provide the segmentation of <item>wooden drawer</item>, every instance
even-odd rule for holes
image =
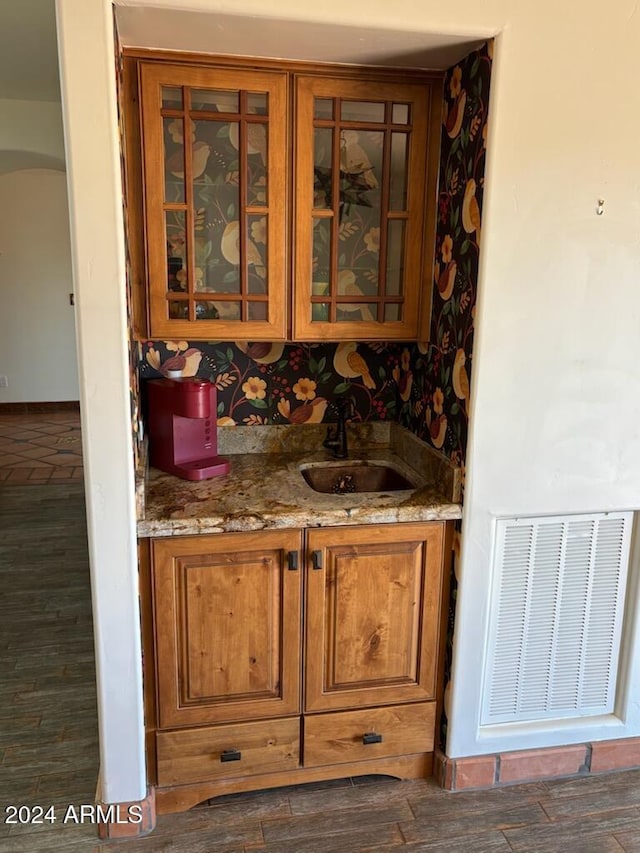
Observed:
[[[417,704],[304,716],[304,766],[309,767],[433,751],[435,728],[435,701]]]
[[[296,717],[272,720],[157,733],[157,762],[158,784],[162,786],[182,784],[294,769],[299,766],[300,720]]]

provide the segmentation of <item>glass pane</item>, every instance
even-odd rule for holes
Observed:
[[[232,301],[200,301],[196,303],[196,319],[200,319],[204,320],[209,319],[232,320],[240,320],[240,302]]]
[[[405,224],[405,220],[391,220],[388,222],[387,241],[386,295],[393,296],[397,296],[402,295],[402,283],[404,275],[404,258]]]
[[[268,111],[268,93],[247,93],[247,112],[252,114],[267,115]]]
[[[334,101],[330,98],[314,98],[314,119],[331,120],[333,119],[333,109]]]
[[[185,168],[184,163],[184,122],[182,118],[173,118],[163,117],[164,143],[165,183],[165,203],[184,203],[185,196],[184,179]]]
[[[196,110],[215,111],[229,113],[238,113],[239,109],[239,95],[238,91],[207,89],[191,89],[191,109]]]
[[[168,313],[170,319],[181,319],[188,320],[188,301],[169,300],[168,303]]]
[[[393,104],[392,109],[392,122],[395,124],[408,124],[410,114],[409,105],[405,104]]]
[[[317,322],[328,322],[329,318],[329,303],[311,303],[311,320]]]
[[[357,278],[352,269],[343,269],[338,272],[337,291],[338,296],[352,296],[362,302],[362,297],[366,297],[377,296],[377,282],[373,276],[367,275],[367,271]]]
[[[384,102],[371,102],[349,101],[343,100],[341,103],[341,120],[346,121],[373,122],[376,123],[384,122],[385,114],[385,106]]]
[[[193,146],[194,249],[196,273],[196,289],[201,292],[236,293],[240,292],[239,227],[240,194],[237,142],[238,123],[201,120],[194,122],[195,139]]]
[[[373,225],[380,226],[380,181],[382,173],[382,166],[384,134],[379,132],[344,130],[340,132],[340,192],[341,222],[345,214],[349,216],[353,214],[362,221],[361,233]]]
[[[376,322],[377,306],[375,303],[367,304],[339,304],[337,307],[337,322]]]
[[[268,129],[265,124],[247,123],[247,205],[267,206],[267,174],[268,152]]]
[[[208,301],[197,301],[195,304],[195,315],[196,320],[215,320],[220,318],[220,316],[215,303]]]
[[[329,290],[329,285],[331,278],[330,266],[331,250],[331,219],[314,218],[313,223],[312,268],[312,292],[316,295],[325,295]]]
[[[268,231],[268,221],[266,216],[247,216],[247,231],[248,235],[247,246],[247,271],[248,293],[253,294],[265,294],[267,290],[267,269],[268,257],[267,253]]]
[[[314,133],[314,200],[313,205],[315,209],[324,209],[332,207],[332,156],[333,130],[329,128],[315,128]]]
[[[384,322],[393,321],[401,321],[401,310],[402,306],[398,303],[386,303],[384,310]]]
[[[161,90],[162,98],[162,109],[182,109],[183,104],[182,95],[182,87],[173,87],[163,86]]]
[[[265,321],[268,319],[267,314],[268,303],[264,302],[249,302],[247,307],[248,309],[248,320]]]
[[[312,296],[325,296],[329,294],[329,281],[321,281],[315,282],[315,280],[312,284]]]
[[[391,133],[391,140],[390,186],[390,211],[406,210],[407,198],[407,146],[408,136],[404,133]]]
[[[192,157],[194,192],[202,191],[203,201],[208,201],[219,193],[225,193],[237,203],[238,191],[238,123],[202,120],[193,122],[193,136]],[[202,190],[202,187],[211,187],[212,183],[217,189]],[[212,152],[216,152],[212,158]]]
[[[167,290],[173,292],[187,292],[186,257],[185,211],[165,211],[165,229],[167,252]]]
[[[382,174],[383,132],[359,132],[348,130],[341,132],[341,166],[339,222],[338,231],[338,294],[343,295],[377,295],[381,216],[381,191],[378,178]]]

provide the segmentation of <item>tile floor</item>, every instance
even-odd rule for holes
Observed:
[[[7,485],[60,483],[67,481],[81,481],[83,476],[80,419],[79,413],[72,411],[60,411],[38,414],[0,414],[0,482]]]
[[[146,838],[125,842],[99,842],[94,825],[62,821],[69,807],[93,803],[98,771],[97,720],[89,577],[82,483],[49,480],[46,485],[0,485],[0,853],[251,853],[355,853],[359,851],[427,851],[441,853],[640,853],[640,770],[453,794],[440,790],[431,779],[407,782],[374,777],[295,787],[219,798],[182,814],[159,816],[156,830]],[[12,804],[54,806],[55,823],[8,825],[6,807]]]

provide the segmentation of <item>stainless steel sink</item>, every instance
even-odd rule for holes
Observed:
[[[340,494],[371,492],[384,492],[416,489],[416,485],[397,469],[387,463],[370,460],[350,460],[322,463],[311,463],[299,466],[301,473],[308,485],[317,492]]]

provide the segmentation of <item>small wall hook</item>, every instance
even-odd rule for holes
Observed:
[[[599,216],[603,215],[604,211],[604,208],[605,200],[600,198],[598,201],[597,205],[596,214]]]

